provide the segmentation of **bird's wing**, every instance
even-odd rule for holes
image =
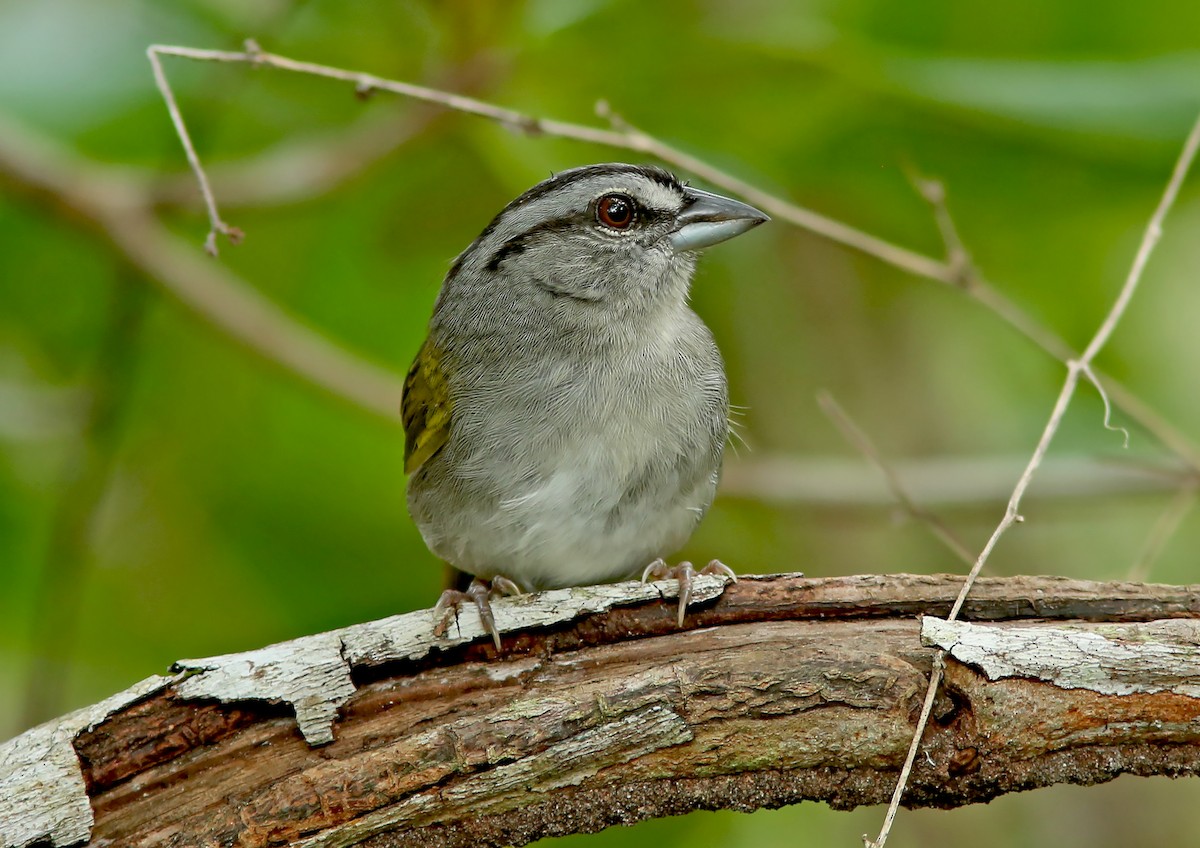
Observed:
[[[427,339],[410,368],[406,378],[401,410],[405,436],[405,472],[411,474],[417,470],[443,447],[449,436],[452,418],[452,404],[440,361],[440,351]]]

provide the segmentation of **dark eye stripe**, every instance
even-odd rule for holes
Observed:
[[[565,188],[578,182],[597,177],[608,177],[617,178],[627,175],[639,176],[682,194],[684,186],[671,173],[660,167],[631,165],[620,163],[610,163],[581,167],[561,172],[529,189],[524,193],[507,204],[488,224],[464,254],[463,258],[486,240],[512,210],[526,205],[542,197]],[[660,221],[670,213],[647,210],[650,219]],[[451,268],[451,277],[461,268],[460,263]],[[494,255],[488,264],[489,268],[496,259]]]
[[[509,239],[494,252],[486,263],[487,270],[495,272],[505,260],[523,252],[529,243],[538,236],[547,233],[575,228],[581,226],[595,226],[595,213],[583,212],[543,221],[527,230]],[[672,218],[672,213],[664,210],[647,208],[639,205],[637,216],[640,223],[651,225]],[[472,252],[474,245],[463,254],[463,259]],[[451,276],[459,270],[457,264],[451,271]],[[475,242],[481,243],[487,232]]]
[[[590,223],[592,217],[585,213],[578,213],[572,215],[546,220],[511,238],[498,248],[488,261],[486,266],[489,271],[496,271],[504,260],[525,250],[526,244],[541,234],[569,229]]]

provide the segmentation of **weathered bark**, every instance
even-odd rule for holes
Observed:
[[[954,576],[883,576],[818,580],[787,576],[741,581],[690,614],[683,632],[674,626],[674,607],[625,585],[634,603],[561,621],[569,602],[599,610],[587,589],[550,594],[554,625],[529,628],[537,601],[498,602],[497,620],[506,633],[501,657],[463,616],[463,644],[439,652],[399,639],[398,618],[244,655],[185,663],[191,671],[150,683],[129,702],[59,724],[58,735],[76,755],[94,818],[91,846],[499,846],[703,808],[757,809],[819,798],[840,809],[887,800],[911,736],[935,648],[924,646],[918,614],[945,615],[962,580]],[[946,680],[905,800],[909,806],[957,806],[1052,783],[1096,783],[1123,773],[1183,775],[1200,770],[1200,589],[1023,577],[980,580],[962,617],[993,626],[925,621],[925,640],[951,649]],[[11,742],[0,748],[0,789],[25,789]],[[313,748],[297,728],[299,714],[309,740],[325,738],[320,716],[335,716],[330,744]],[[45,823],[40,837],[66,845],[76,824],[53,831]],[[0,844],[26,845],[10,834],[0,814]],[[700,594],[710,598],[721,590],[717,581]],[[312,655],[314,679],[300,673]]]

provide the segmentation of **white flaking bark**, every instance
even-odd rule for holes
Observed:
[[[342,655],[342,643],[338,630],[305,637],[252,651],[197,660],[181,660],[174,665],[181,671],[198,672],[177,686],[176,690],[182,698],[212,698],[225,702],[259,700],[293,705],[301,733],[312,746],[333,742],[332,724],[337,710],[356,691],[350,676],[351,669]]]
[[[53,846],[68,846],[88,840],[94,819],[81,768],[74,746],[74,739],[115,712],[160,691],[179,678],[153,676],[116,695],[31,730],[0,745],[0,844],[5,848],[24,848],[35,843],[47,843]]]
[[[175,663],[178,670],[197,672],[176,689],[185,698],[209,698],[226,702],[260,700],[293,706],[302,735],[313,746],[333,741],[333,722],[339,709],[354,692],[350,671],[357,667],[421,658],[435,649],[445,649],[487,636],[475,608],[465,608],[444,638],[435,637],[433,611],[422,610],[297,639],[253,651]],[[678,596],[678,582],[668,580],[646,584],[636,581],[549,591],[499,599],[491,603],[496,625],[501,634],[557,624],[587,614],[600,613],[617,606]],[[694,578],[692,604],[703,603],[718,597],[730,579],[720,575],[699,575]]]
[[[1200,620],[1174,619],[1134,624],[1094,623],[1030,625],[982,624],[922,617],[922,643],[944,649],[958,661],[980,668],[992,680],[1008,677],[1036,678],[1065,689],[1086,689],[1110,696],[1167,691],[1200,699]]]
[[[423,610],[302,638],[252,651],[175,663],[175,677],[154,676],[99,703],[33,729],[0,745],[0,848],[22,848],[42,841],[60,847],[89,840],[93,818],[73,740],[118,710],[174,684],[180,697],[230,702],[256,700],[290,704],[295,711],[300,730],[310,745],[332,742],[334,721],[338,710],[355,691],[350,672],[354,667],[422,657],[435,649],[445,649],[487,636],[475,610],[465,610],[445,638],[434,636],[432,610]],[[502,633],[552,625],[619,606],[678,596],[678,581],[670,580],[647,584],[632,582],[551,591],[496,600],[492,605],[497,628]],[[612,749],[635,757],[638,740],[659,748],[687,728],[676,715],[670,734],[662,729],[663,715],[641,716],[646,723],[626,744]],[[692,605],[718,598],[730,578],[719,575],[699,575],[694,579]],[[491,773],[497,778],[509,772],[499,768]]]

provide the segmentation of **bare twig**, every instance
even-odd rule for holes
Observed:
[[[716,186],[737,193],[779,219],[876,258],[899,269],[955,288],[971,297],[1052,356],[1067,364],[1079,354],[1063,339],[1025,313],[978,274],[965,274],[959,262],[939,260],[904,248],[780,198],[735,177],[640,130],[612,111],[604,101],[597,104],[597,113],[610,122],[611,130],[537,117],[453,93],[330,66],[298,61],[263,51],[249,40],[245,51],[219,51],[167,45],[153,45],[148,49],[159,76],[158,57],[171,56],[193,60],[251,64],[351,83],[359,93],[380,90],[436,104],[498,122],[506,127],[532,136],[550,135],[642,153],[693,173]],[[1109,393],[1119,407],[1200,472],[1200,451],[1191,440],[1114,380],[1103,377]],[[203,174],[179,119],[177,126],[193,167]],[[221,221],[213,203],[209,206],[210,220]],[[168,97],[168,108],[173,107],[173,97]]]
[[[178,111],[161,70],[159,56],[171,56],[193,60],[251,64],[351,83],[358,92],[379,90],[437,104],[465,113],[483,117],[528,135],[548,135],[643,153],[685,169],[718,186],[735,191],[775,216],[877,258],[916,275],[952,283],[954,276],[947,264],[898,246],[781,199],[740,180],[633,127],[610,110],[605,103],[598,104],[597,111],[618,129],[608,130],[538,117],[453,93],[340,68],[300,61],[263,51],[253,42],[248,42],[246,51],[221,51],[169,45],[152,45],[147,49],[158,77],[163,76],[163,93],[174,121]],[[198,177],[203,172],[180,117],[175,124]],[[209,209],[213,223],[221,221],[213,202]],[[207,179],[200,177],[203,191],[207,188]],[[206,204],[212,193],[206,192]]]
[[[955,274],[963,287],[968,287],[979,282],[980,275],[974,266],[949,212],[946,202],[946,194],[944,186],[939,180],[924,176],[917,172],[915,168],[910,166],[906,168],[908,178],[917,192],[930,206],[946,251],[946,264]]]
[[[1188,136],[1164,193],[1146,229],[1129,273],[1113,305],[1079,359],[1068,362],[1068,373],[1052,412],[1027,466],[1014,489],[1004,516],[976,561],[951,614],[951,619],[957,616],[971,584],[986,562],[996,543],[1006,530],[1021,519],[1018,512],[1021,500],[1057,431],[1081,376],[1086,376],[1103,394],[1103,389],[1092,372],[1091,364],[1115,329],[1139,283],[1148,259],[1161,236],[1163,220],[1173,204],[1195,157],[1200,141],[1200,117]]]
[[[1187,480],[1178,490],[1152,529],[1137,559],[1129,571],[1128,580],[1142,582],[1148,577],[1152,565],[1158,560],[1170,539],[1174,536],[1184,519],[1195,503],[1200,482],[1194,477]]]
[[[483,117],[528,135],[548,135],[648,154],[677,165],[715,184],[739,193],[776,216],[920,276],[951,281],[953,276],[946,264],[892,244],[844,224],[777,198],[657,139],[622,121],[602,104],[597,105],[602,115],[622,128],[609,130],[537,117],[472,98],[424,86],[382,78],[375,75],[301,61],[263,51],[251,40],[244,51],[221,51],[169,45],[151,45],[148,50],[157,78],[162,75],[159,56],[171,56],[195,60],[251,64],[351,83],[357,92],[383,91],[444,106],[465,113]],[[202,171],[180,117],[175,124],[198,177]],[[178,113],[169,86],[162,90],[174,120]],[[214,225],[221,220],[213,202],[209,209]],[[200,177],[204,189],[208,180]],[[212,193],[206,192],[206,204]]]
[[[872,841],[867,834],[861,835],[865,848],[884,848],[888,835],[897,815],[914,766],[928,720],[935,702],[938,689],[944,676],[946,651],[938,650],[934,655],[928,686],[916,727],[901,773],[892,794],[879,835]]]
[[[1001,537],[1014,524],[1022,520],[1019,511],[1021,501],[1060,426],[1081,376],[1088,378],[1104,396],[1104,391],[1091,369],[1091,363],[1111,336],[1136,290],[1147,262],[1161,236],[1163,221],[1171,208],[1200,146],[1200,117],[1198,117],[1185,142],[1162,197],[1147,226],[1127,277],[1112,306],[1080,357],[1067,362],[1068,372],[1049,419],[1029,461],[1014,489],[1003,517],[993,532],[965,580],[949,616],[950,621],[958,616],[971,588]],[[869,848],[883,848],[904,792],[928,719],[936,689],[940,682],[939,664],[935,664],[924,707],[913,736],[913,740],[880,833],[874,841],[864,840]]]
[[[173,124],[183,146],[190,165],[197,178],[209,217],[210,229],[205,241],[205,251],[215,257],[218,253],[216,241],[218,234],[225,235],[235,245],[243,239],[242,231],[227,224],[220,217],[212,190],[189,135],[172,91],[167,80],[155,48],[151,47],[146,52],[151,64],[156,84],[165,102]]]
[[[828,391],[820,391],[817,396],[818,403],[823,411],[838,428],[846,439],[868,459],[883,475],[889,489],[910,516],[927,526],[931,533],[968,566],[974,562],[974,556],[938,516],[916,503],[895,471],[884,459],[869,437],[850,417]]]
[[[398,112],[392,110],[367,112],[363,118],[343,129],[318,136],[290,137],[258,153],[208,167],[207,174],[214,196],[219,197],[222,207],[296,202],[322,195],[371,168],[413,139],[419,137],[450,114],[440,104],[418,103],[415,108]],[[477,59],[456,64],[440,77],[440,87],[470,91],[484,85],[494,85],[498,78],[495,62]],[[156,177],[149,181],[148,188],[156,203],[193,203],[197,188],[195,176],[190,171]]]

